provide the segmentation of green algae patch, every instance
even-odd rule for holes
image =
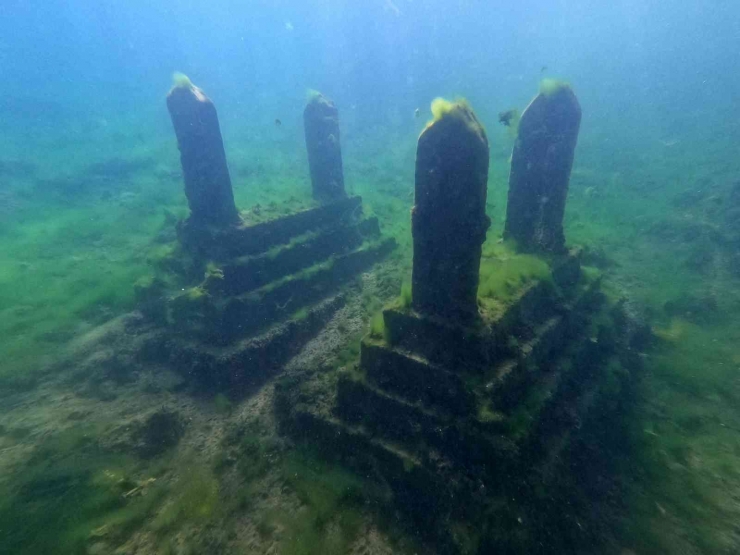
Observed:
[[[432,126],[448,120],[453,120],[461,123],[478,135],[485,138],[485,130],[475,115],[470,104],[467,100],[462,98],[451,101],[437,97],[431,104],[431,110],[433,118],[426,126],[425,131]]]
[[[136,468],[134,461],[129,457],[108,453],[100,449],[95,440],[96,431],[87,427],[70,429],[48,438],[39,444],[17,478],[0,486],[0,528],[3,532],[2,548],[6,552],[20,555],[44,553],[70,555],[87,552],[86,546],[103,538],[114,543],[124,540],[129,532],[143,523],[161,501],[161,487],[154,482],[148,482],[143,486],[133,478]],[[146,496],[130,494],[144,489],[148,490]]]
[[[504,245],[491,245],[485,244],[481,263],[478,296],[483,299],[493,299],[506,304],[525,286],[531,283],[541,281],[548,281],[552,279],[550,268],[546,260],[536,256],[527,254],[519,254]]]
[[[289,513],[278,508],[263,515],[258,527],[260,534],[269,536],[279,530],[279,554],[284,555],[309,555],[319,553],[330,555],[346,554],[357,537],[363,522],[362,507],[370,500],[377,499],[377,492],[373,492],[354,474],[342,468],[323,461],[310,453],[296,452],[287,457],[282,464],[281,471],[284,482],[301,502],[300,508]]]
[[[378,339],[382,339],[385,337],[386,331],[384,319],[382,310],[373,316],[371,320],[370,327],[370,334],[372,338]]]
[[[401,286],[401,289],[398,301],[399,306],[404,309],[410,309],[412,302],[412,286],[410,281],[404,281]]]
[[[219,483],[210,469],[203,465],[193,464],[182,464],[184,471],[173,487],[173,496],[156,516],[151,525],[153,530],[160,536],[168,534],[189,524],[206,522],[215,516],[216,512],[220,506]]]
[[[173,84],[173,88],[179,88],[192,89],[194,86],[191,80],[188,76],[183,73],[179,72],[174,72],[172,78]]]
[[[540,94],[547,96],[551,96],[563,90],[571,88],[570,84],[566,81],[550,78],[545,78],[540,82],[539,89]]]
[[[630,543],[639,552],[673,552],[676,547],[676,526],[682,522],[681,545],[690,545],[702,553],[734,552],[734,540],[723,531],[734,527],[738,517],[737,506],[726,501],[728,493],[740,489],[740,451],[736,446],[740,420],[736,407],[740,401],[737,378],[740,361],[740,347],[730,339],[737,336],[736,325],[703,327],[675,318],[652,328],[660,343],[647,360],[647,373],[640,390],[646,401],[632,422],[636,460],[641,462],[641,473],[631,489],[629,497],[633,526],[627,533]]]

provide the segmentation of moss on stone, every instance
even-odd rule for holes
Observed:
[[[484,299],[495,299],[506,304],[515,298],[516,293],[529,283],[537,281],[546,281],[551,279],[551,272],[547,260],[534,255],[516,253],[510,246],[503,244],[499,245],[486,245],[481,262],[478,296]]]

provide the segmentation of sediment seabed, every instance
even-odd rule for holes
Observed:
[[[12,553],[151,553],[238,552],[257,553],[344,552],[395,553],[404,547],[402,536],[390,538],[388,528],[379,529],[365,503],[370,494],[354,475],[293,449],[277,432],[273,414],[272,383],[254,388],[248,397],[233,401],[223,395],[198,393],[187,375],[143,357],[148,339],[145,318],[137,312],[118,318],[78,339],[66,355],[66,362],[55,369],[54,377],[34,390],[4,397],[0,419],[3,477],[15,476],[14,484],[3,484],[11,493],[0,506],[5,545]],[[311,340],[285,369],[334,366],[338,357],[346,357],[347,341],[363,333],[376,298],[387,298],[399,289],[394,272],[380,266],[375,272],[363,274],[344,303],[325,323],[320,334]]]

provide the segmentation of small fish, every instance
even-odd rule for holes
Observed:
[[[275,123],[274,121],[275,126],[279,127],[283,124],[282,123],[280,119],[275,119]]]
[[[415,118],[419,118],[421,113],[419,108],[416,108],[414,112],[414,116]]]
[[[510,109],[499,113],[498,118],[499,123],[507,127],[511,127],[512,119],[516,119],[518,115],[518,111],[515,109]]]
[[[544,65],[543,65],[541,68],[540,72],[541,74],[545,72],[546,70],[547,72],[548,66]]]
[[[290,21],[286,21],[285,23],[285,27],[286,31],[291,32],[294,30],[294,26],[293,25]]]

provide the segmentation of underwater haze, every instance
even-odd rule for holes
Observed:
[[[307,94],[318,90],[338,106],[346,192],[363,197],[365,214],[377,217],[382,233],[398,245],[387,261],[354,277],[362,286],[316,344],[324,356],[311,373],[327,372],[324,386],[336,388],[335,370],[357,363],[361,337],[375,330],[380,310],[410,288],[413,251],[411,229],[417,140],[432,116],[434,98],[466,99],[487,132],[490,156],[486,210],[492,221],[482,255],[521,260],[529,280],[541,275],[536,261],[516,257],[502,240],[515,126],[502,125],[499,116],[510,109],[522,113],[547,79],[565,80],[578,96],[582,117],[564,220],[567,245],[583,247],[585,265],[598,267],[606,294],[634,307],[650,328],[650,347],[637,353],[643,367],[629,406],[615,425],[626,434],[591,511],[599,521],[583,543],[528,537],[540,552],[635,554],[740,553],[740,139],[740,2],[728,0],[521,0],[210,0],[3,0],[0,6],[0,446],[0,554],[487,553],[479,537],[497,537],[498,531],[456,528],[457,550],[426,535],[422,524],[404,518],[385,492],[337,461],[284,435],[272,404],[277,371],[239,397],[227,390],[194,391],[187,374],[133,352],[132,312],[142,308],[142,280],[180,266],[177,224],[189,216],[177,141],[165,101],[175,73],[183,73],[207,94],[217,109],[236,204],[248,222],[263,222],[314,207],[303,125]],[[299,309],[290,318],[307,319]]]

